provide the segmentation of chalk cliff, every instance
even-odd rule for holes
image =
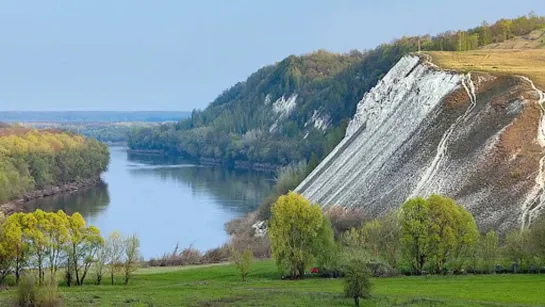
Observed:
[[[518,76],[494,76],[484,73],[472,72],[464,74],[440,69],[431,63],[428,58],[413,55],[402,58],[376,86],[364,95],[342,141],[295,190],[323,206],[363,207],[369,216],[378,216],[400,206],[407,198],[438,193],[452,197],[472,212],[480,225],[485,229],[492,227],[501,230],[530,223],[545,207],[545,179],[543,162],[545,155],[545,127],[543,121],[545,95],[534,86],[531,80]]]

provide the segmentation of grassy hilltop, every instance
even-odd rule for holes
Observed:
[[[440,67],[460,71],[479,71],[503,75],[518,75],[525,76],[531,79],[538,88],[545,89],[545,49],[517,49],[513,50],[497,49],[485,49],[460,52],[428,52],[432,57],[432,61]]]

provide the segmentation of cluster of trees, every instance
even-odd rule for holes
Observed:
[[[309,161],[313,153],[320,159],[329,153],[344,136],[346,125],[355,112],[357,103],[365,93],[379,81],[403,55],[420,50],[469,50],[494,42],[501,42],[515,35],[524,35],[545,25],[545,19],[531,14],[510,20],[504,18],[492,25],[484,23],[479,27],[465,31],[451,31],[433,37],[429,36],[406,37],[365,52],[353,51],[346,54],[333,54],[323,50],[302,56],[290,56],[278,63],[262,68],[253,74],[244,82],[239,83],[224,92],[203,111],[193,111],[191,117],[174,124],[167,124],[152,128],[135,129],[128,135],[128,144],[132,149],[159,150],[175,155],[181,155],[191,158],[205,158],[228,164],[243,161],[281,165],[304,160]],[[297,93],[296,106],[292,113],[276,122],[278,115],[273,112],[272,103],[283,96],[287,97]],[[311,120],[315,112],[328,122],[327,130],[314,129]],[[270,128],[276,123],[276,129]]]
[[[128,283],[140,260],[139,248],[140,244],[137,235],[132,235],[125,238],[117,232],[112,233],[105,241],[102,237],[100,232],[95,226],[87,226],[83,217],[78,212],[68,216],[63,211],[53,212],[45,212],[41,210],[37,210],[31,213],[16,213],[5,218],[0,216],[0,283],[4,282],[9,275],[13,274],[17,284],[24,274],[34,274],[39,285],[55,283],[58,271],[63,269],[66,285],[83,285],[91,270],[95,270],[96,284],[100,284],[104,275],[109,274],[113,285],[116,276],[121,272],[125,283]]]
[[[65,131],[82,135],[86,137],[94,139],[107,144],[123,144],[127,142],[127,137],[132,130],[136,128],[154,127],[160,125],[160,122],[135,122],[131,121],[125,122],[111,122],[107,121],[101,122],[77,122],[68,121],[64,122],[49,122],[27,123],[27,125],[37,129],[55,129]],[[171,122],[175,122],[173,119]],[[186,116],[181,118],[186,118]]]
[[[360,227],[350,229],[335,236],[329,220],[322,212],[319,206],[311,203],[301,195],[291,192],[279,198],[272,208],[272,216],[269,222],[269,235],[273,256],[281,270],[289,272],[293,279],[302,277],[310,265],[317,264],[324,271],[346,271],[350,264],[360,261],[376,276],[389,276],[399,274],[415,274],[432,273],[439,274],[471,272],[475,273],[518,272],[539,272],[545,268],[545,217],[537,222],[529,229],[513,230],[501,238],[493,231],[481,235],[471,214],[450,198],[434,195],[425,199],[420,197],[411,199],[404,203],[399,211],[388,214],[380,218],[366,222]],[[357,270],[353,274],[361,274]]]
[[[499,43],[517,36],[525,35],[535,30],[544,28],[545,24],[545,18],[538,16],[531,12],[528,16],[523,16],[513,19],[502,19],[491,25],[485,21],[480,26],[464,31],[448,32],[440,34],[432,38],[428,36],[422,37],[421,46],[423,50],[454,51],[465,51],[474,49],[494,43]]]
[[[23,130],[19,134],[17,129],[0,128],[0,203],[22,197],[27,193],[33,190],[91,179],[98,179],[101,173],[106,169],[109,162],[109,150],[105,145],[93,140],[77,135],[48,130]]]

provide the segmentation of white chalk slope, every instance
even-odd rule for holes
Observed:
[[[498,212],[486,212],[481,209],[483,202],[490,201],[497,189],[492,182],[468,188],[468,182],[473,170],[485,167],[484,159],[490,154],[501,133],[511,124],[505,120],[495,123],[490,114],[496,112],[488,103],[478,106],[477,88],[481,78],[441,70],[415,56],[405,56],[391,70],[358,104],[357,111],[347,129],[345,138],[297,188],[296,192],[323,206],[363,207],[369,215],[374,216],[382,214],[398,206],[409,197],[439,193],[454,197],[475,213],[486,226],[501,224],[506,227],[522,221],[522,215],[530,215],[529,202],[538,199],[541,204],[545,201],[539,197],[543,193],[542,176],[540,171],[538,185],[525,200],[517,199],[520,203],[506,209],[490,209]],[[458,90],[463,92],[468,103],[463,108],[446,118],[444,104],[447,97]],[[521,112],[523,101],[513,101],[502,114],[509,120]],[[465,154],[462,149],[465,141],[471,149],[464,158],[459,156]],[[482,133],[480,125],[493,128]]]

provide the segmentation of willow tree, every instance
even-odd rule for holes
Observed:
[[[38,209],[35,212],[24,215],[23,219],[24,229],[24,233],[29,243],[30,252],[38,270],[38,281],[40,285],[43,283],[44,275],[44,263],[46,259],[47,245],[47,240],[45,235],[46,229],[50,228],[49,222],[47,219],[47,214],[43,211]]]
[[[82,285],[87,275],[88,271],[95,259],[96,254],[100,248],[104,243],[99,230],[93,226],[87,227],[84,219],[79,213],[75,213],[68,218],[69,222],[68,231],[68,259],[72,262],[71,265],[76,278],[76,282],[78,285]]]
[[[137,270],[140,257],[140,240],[136,234],[132,234],[127,237],[124,241],[124,251],[125,261],[123,265],[124,281],[125,285],[127,285],[133,273]]]
[[[19,283],[22,272],[28,260],[29,254],[29,246],[25,238],[23,220],[26,214],[24,213],[15,213],[7,217],[7,218],[2,225],[3,235],[3,244],[7,247],[14,248],[14,258],[13,269],[17,284]]]
[[[2,227],[0,227],[0,284],[2,284],[7,276],[12,272],[13,267],[13,263],[15,259],[16,255],[16,246],[15,242],[11,241],[6,235],[5,229]],[[0,212],[0,224],[3,224],[5,220],[5,216]]]
[[[426,199],[420,197],[408,200],[402,205],[400,222],[402,231],[401,240],[405,254],[410,261],[415,272],[420,274],[426,265],[431,262],[433,269],[437,274],[447,269],[447,264],[450,264],[450,269],[455,271],[459,270],[472,247],[476,244],[479,237],[478,229],[472,215],[452,199],[438,195],[432,195]]]
[[[54,280],[61,261],[62,260],[68,239],[68,225],[69,217],[60,209],[57,213],[46,213],[45,219],[48,221],[47,226],[44,230],[46,241],[46,254],[50,270],[51,279]]]
[[[310,265],[315,257],[318,253],[319,247],[328,245],[324,241],[333,241],[333,231],[324,231],[324,227],[328,227],[329,223],[323,221],[325,218],[320,207],[294,192],[291,192],[286,195],[280,196],[276,202],[272,207],[272,215],[270,223],[270,228],[268,232],[271,243],[273,257],[280,268],[288,270],[292,278],[299,278],[303,276],[306,268]]]

